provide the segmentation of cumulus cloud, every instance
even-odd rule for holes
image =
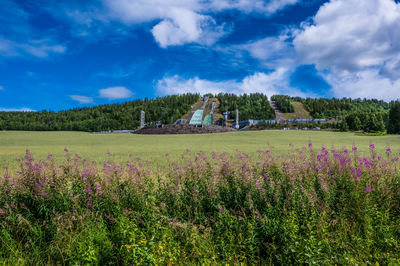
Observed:
[[[157,43],[164,48],[175,45],[182,45],[186,43],[197,43],[205,45],[212,45],[219,39],[230,32],[230,28],[223,24],[218,25],[211,15],[220,12],[228,10],[236,10],[247,13],[253,12],[269,16],[289,5],[295,4],[301,0],[273,0],[269,1],[253,0],[210,0],[206,1],[202,0],[172,0],[168,1],[160,0],[103,0],[107,15],[110,19],[121,22],[127,25],[146,23],[159,20],[162,20],[153,27],[151,31]],[[93,21],[79,17],[81,21]]]
[[[182,44],[194,42],[207,45],[212,45],[221,37],[227,33],[222,24],[218,26],[212,17],[198,14],[192,11],[179,8],[173,8],[169,14],[170,18],[165,19],[153,27],[151,31],[155,39],[160,46],[164,48],[174,45],[182,45]]]
[[[310,23],[304,23],[301,29],[293,41],[299,61],[305,64],[314,64],[321,73],[328,71],[324,75],[333,87],[333,91],[337,96],[368,97],[375,97],[383,99],[392,99],[400,89],[399,83],[400,57],[400,5],[392,0],[332,0],[321,7]]]
[[[165,77],[156,83],[157,94],[160,95],[181,94],[190,92],[203,94],[210,93],[216,94],[219,93],[233,93],[237,94],[252,93],[263,93],[269,96],[276,94],[287,94],[301,96],[305,96],[305,94],[291,87],[288,83],[288,76],[290,73],[286,68],[281,68],[269,73],[257,72],[244,78],[240,81],[232,80],[214,81],[201,79],[197,77],[185,79],[177,75]]]
[[[79,102],[81,104],[86,104],[93,103],[93,98],[85,96],[77,95],[70,95],[70,98],[74,100]]]
[[[133,92],[126,88],[126,87],[121,86],[117,86],[115,87],[111,87],[99,90],[99,94],[101,98],[106,98],[110,100],[124,99],[129,98],[133,96]]]
[[[332,73],[326,73],[322,75],[328,83],[332,86],[332,91],[335,96],[340,97],[365,98],[375,98],[389,101],[391,100],[400,99],[400,79],[392,80],[389,77],[381,76],[379,69],[368,69],[352,73],[348,73],[340,75]]]
[[[24,107],[20,108],[4,108],[0,107],[0,112],[36,112],[36,111],[29,108]]]
[[[198,43],[206,45],[210,45],[214,43],[228,32],[223,25],[218,25],[212,17],[200,13],[204,6],[204,4],[196,0],[174,0],[170,1],[152,0],[141,0],[137,1],[121,0],[106,0],[105,4],[109,9],[111,17],[124,23],[129,25],[154,21],[162,19],[161,21],[153,27],[151,31],[157,43],[164,48],[175,45],[181,45],[187,43]]]

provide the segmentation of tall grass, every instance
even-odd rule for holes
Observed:
[[[6,167],[0,181],[0,262],[8,264],[189,264],[195,263],[214,264],[228,263],[265,264],[381,264],[400,264],[400,169],[399,155],[387,149],[386,154],[378,155],[373,144],[369,146],[370,154],[365,157],[359,155],[356,146],[351,150],[315,149],[310,142],[307,148],[294,149],[286,156],[276,155],[270,150],[259,150],[257,160],[245,153],[222,153],[186,152],[178,162],[165,155],[168,167],[161,170],[152,167],[150,163],[131,156],[126,163],[117,164],[110,159],[103,164],[88,161],[65,149],[65,163],[59,165],[51,154],[45,161],[36,161],[28,150],[20,163],[20,171],[11,173]]]

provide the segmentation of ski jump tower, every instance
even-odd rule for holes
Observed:
[[[213,123],[214,117],[213,113],[215,108],[216,103],[217,102],[213,101],[211,107],[210,113],[204,118],[203,125],[212,125]]]
[[[207,95],[205,98],[204,96],[204,101],[202,106],[201,109],[196,110],[193,115],[189,123],[190,125],[201,126],[203,125],[203,119],[204,109],[209,98]]]

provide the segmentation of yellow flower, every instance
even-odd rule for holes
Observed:
[[[131,249],[132,247],[132,245],[125,244],[124,246],[128,249]]]

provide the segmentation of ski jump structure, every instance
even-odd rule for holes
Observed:
[[[209,99],[209,98],[207,95],[205,98],[204,96],[204,100],[203,104],[201,108],[195,111],[189,123],[191,125],[199,126],[206,125],[212,125],[213,121],[213,114],[215,106],[215,102],[212,102],[211,110],[209,114],[205,116],[204,120],[203,121],[204,110]]]

